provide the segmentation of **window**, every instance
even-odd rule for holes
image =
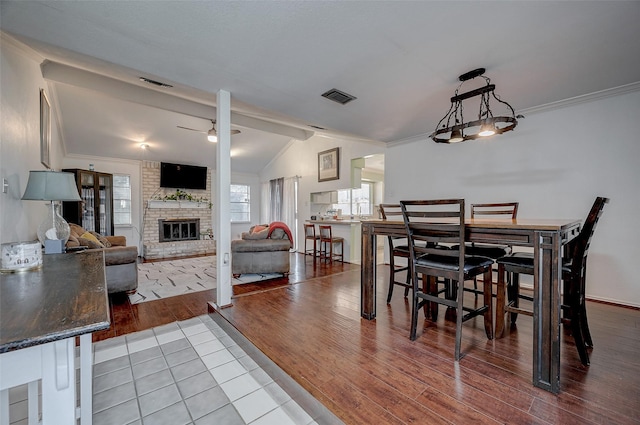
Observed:
[[[130,175],[113,175],[114,225],[132,225],[131,212],[131,196]]]
[[[231,184],[230,189],[230,216],[231,222],[250,222],[250,185],[235,184]]]
[[[372,215],[372,194],[373,184],[363,182],[360,189],[354,189],[338,190],[338,202],[332,205],[332,209],[341,209],[343,215],[366,216]]]
[[[355,210],[355,215],[362,216],[368,216],[372,215],[372,184],[363,182],[360,189],[352,189],[352,206],[354,212]]]

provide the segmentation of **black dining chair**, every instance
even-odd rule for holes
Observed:
[[[479,315],[483,315],[486,335],[489,339],[493,338],[492,298],[490,285],[485,285],[483,302],[481,306],[468,307],[464,305],[464,281],[483,273],[485,281],[491,281],[493,260],[487,257],[475,256],[465,256],[465,208],[463,199],[449,199],[445,200],[428,200],[400,201],[405,227],[408,237],[413,295],[410,340],[416,340],[418,313],[421,308],[425,307],[425,314],[429,311],[428,306],[441,304],[455,310],[456,320],[455,361],[461,359],[461,345],[462,323]],[[450,280],[456,289],[454,298],[448,296],[447,292],[439,291],[434,281],[438,277]],[[440,243],[449,244],[459,243],[460,250],[445,250],[438,247]],[[420,286],[420,275],[426,276],[428,282]]]
[[[562,260],[563,299],[562,306],[566,319],[570,322],[571,330],[582,364],[589,365],[589,356],[586,347],[592,347],[593,343],[587,321],[585,295],[586,291],[586,268],[588,251],[595,228],[609,199],[604,197],[597,197],[592,206],[578,236],[569,242],[566,250],[569,254]],[[520,299],[533,299],[520,293],[519,282],[519,274],[534,275],[534,256],[530,253],[514,253],[498,259],[498,278],[496,312],[496,336],[500,337],[503,331],[505,314],[510,314],[512,325],[516,322],[517,314],[533,315],[532,311],[520,307],[519,303]],[[511,283],[507,285],[505,278],[505,273],[512,274]],[[505,294],[508,301],[505,303]]]
[[[392,301],[393,290],[396,285],[404,288],[404,298],[408,296],[409,291],[412,287],[410,274],[408,265],[404,266],[397,266],[396,262],[396,258],[406,259],[407,263],[410,255],[408,243],[406,237],[399,237],[388,235],[389,259],[389,284],[387,298],[387,305]],[[380,204],[379,207],[382,219],[402,220],[402,212],[400,204]],[[406,276],[405,281],[397,280],[396,275],[406,271]]]
[[[509,218],[513,220],[517,218],[519,202],[505,202],[503,203],[481,203],[471,204],[470,215],[471,219],[477,218],[500,219]],[[512,247],[507,244],[491,244],[485,243],[465,242],[466,255],[477,255],[492,258],[494,261],[499,258],[508,255],[512,253]],[[482,294],[483,290],[478,289],[477,279],[473,279],[473,288],[465,287],[468,292],[472,292],[477,296]],[[458,249],[457,245],[450,247],[453,249]]]

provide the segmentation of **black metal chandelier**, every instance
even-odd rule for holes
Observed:
[[[479,68],[459,76],[460,84],[451,99],[451,106],[448,112],[438,123],[434,132],[429,136],[437,143],[454,143],[481,138],[503,133],[514,129],[518,123],[517,118],[523,118],[522,114],[516,116],[513,108],[506,102],[500,99],[495,93],[495,85],[491,83],[489,78],[483,75],[485,68]],[[463,101],[480,95],[479,112],[476,120],[465,122],[463,114]],[[465,82],[477,77],[484,78],[486,85],[482,87],[460,94],[460,89]],[[491,95],[498,102],[506,106],[512,114],[508,116],[494,116],[490,106]]]

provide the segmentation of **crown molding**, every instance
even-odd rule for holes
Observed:
[[[533,114],[550,111],[558,109],[598,100],[610,97],[618,96],[640,90],[640,81],[628,84],[578,96],[562,100],[524,109],[517,111],[518,114]]]
[[[38,63],[41,63],[45,58],[35,50],[24,43],[20,41],[8,33],[4,31],[0,30],[0,42],[3,48],[7,47],[7,46],[15,49],[28,57]]]
[[[527,115],[550,111],[606,98],[618,96],[633,92],[640,91],[640,81],[603,90],[562,100],[520,110],[517,111],[517,114]],[[389,142],[386,146],[390,147],[417,142],[429,141],[431,133],[423,133],[414,136]]]

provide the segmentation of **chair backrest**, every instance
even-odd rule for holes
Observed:
[[[321,240],[331,240],[332,238],[332,227],[329,225],[319,225],[319,229],[320,235]]]
[[[379,209],[383,220],[402,220],[402,210],[400,204],[379,204]],[[407,244],[404,241],[407,238],[403,237],[393,236],[390,235],[386,238],[388,239],[389,247],[392,251],[397,246]],[[406,246],[404,249],[406,254]],[[399,241],[401,238],[403,241]]]
[[[464,281],[465,231],[465,206],[464,199],[442,199],[438,200],[426,200],[400,201],[405,227],[408,237],[411,263],[415,268],[415,259],[424,254],[431,254],[443,257],[457,257],[459,266],[456,270],[452,270],[452,274],[458,274],[458,277],[452,276],[455,280]],[[457,250],[444,250],[438,247],[439,243],[457,244],[461,247]]]
[[[313,224],[304,224],[305,234],[305,238],[310,239],[314,239],[316,238],[315,225]]]
[[[510,202],[508,203],[493,203],[475,204],[471,204],[471,218],[475,218],[475,216],[497,216],[510,215],[513,220],[517,217],[517,213],[519,202]]]
[[[382,216],[382,219],[387,220],[385,219],[394,220],[402,220],[402,210],[400,204],[380,204],[379,206],[380,212]]]
[[[597,197],[593,204],[589,213],[583,225],[579,235],[570,243],[571,261],[571,273],[575,276],[584,276],[586,268],[586,261],[591,240],[600,217],[602,214],[604,206],[609,202],[609,198],[601,197]]]

